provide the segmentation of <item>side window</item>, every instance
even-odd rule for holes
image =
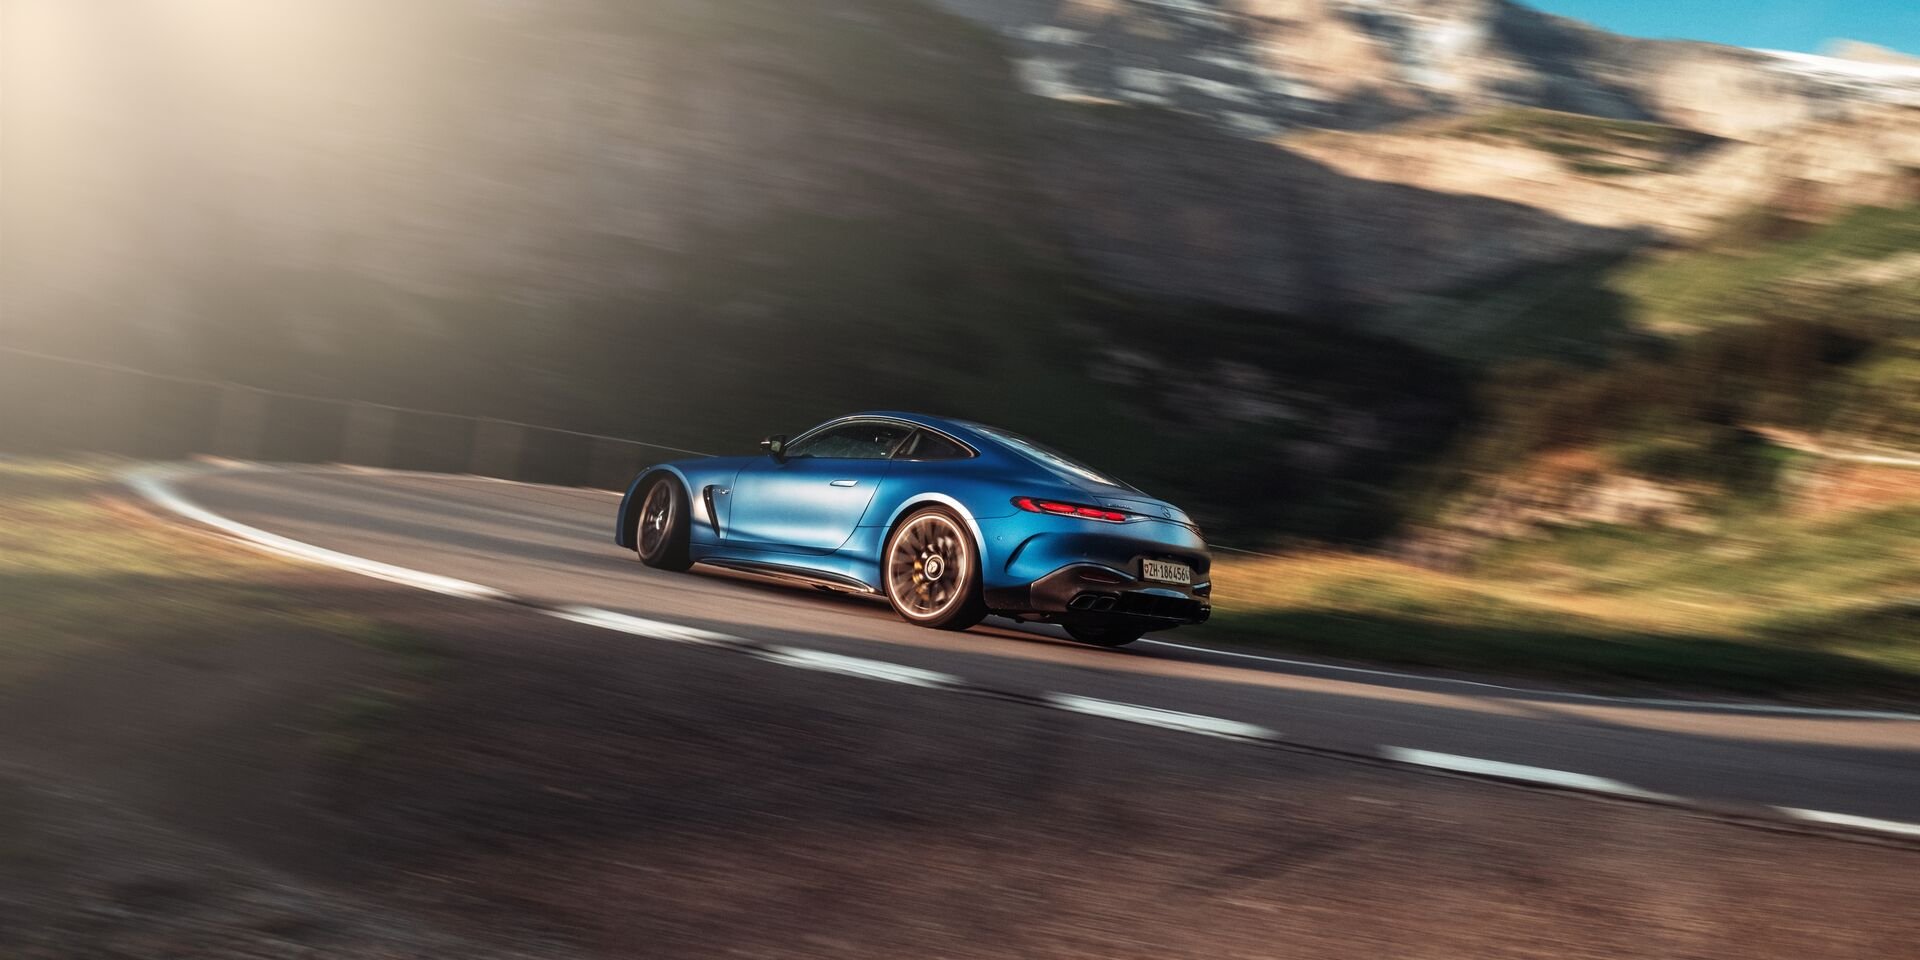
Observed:
[[[928,430],[917,430],[914,435],[895,455],[895,459],[918,461],[939,461],[965,459],[971,455],[967,449],[946,437]]]
[[[907,435],[911,428],[895,424],[873,421],[856,421],[828,429],[804,438],[788,448],[785,455],[789,458],[886,459]]]

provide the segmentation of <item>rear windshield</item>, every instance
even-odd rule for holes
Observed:
[[[969,424],[976,430],[1004,443],[1030,458],[1095,483],[1128,489],[1134,489],[1127,484],[1055,450],[1030,439],[995,428],[976,424]]]

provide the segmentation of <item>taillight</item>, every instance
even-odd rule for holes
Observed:
[[[1125,522],[1132,516],[1128,513],[1103,507],[1027,497],[1015,497],[1012,502],[1018,508],[1029,512],[1076,517],[1107,522]]]

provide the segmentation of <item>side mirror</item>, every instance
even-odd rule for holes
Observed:
[[[761,445],[776,462],[784,462],[787,438],[785,434],[771,436],[761,441]]]

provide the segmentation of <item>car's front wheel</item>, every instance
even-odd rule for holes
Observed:
[[[1107,647],[1119,647],[1138,640],[1145,631],[1138,627],[1123,625],[1112,625],[1066,624],[1065,629],[1072,638],[1083,643]]]
[[[971,538],[958,518],[948,511],[935,507],[914,512],[898,525],[887,540],[884,569],[886,594],[896,613],[910,622],[938,629],[963,630],[978,623],[986,614],[980,587],[980,566]]]
[[[648,566],[675,571],[685,571],[693,564],[690,556],[687,499],[678,482],[671,476],[663,475],[653,479],[642,495],[640,510],[637,518],[634,542],[639,559]]]

